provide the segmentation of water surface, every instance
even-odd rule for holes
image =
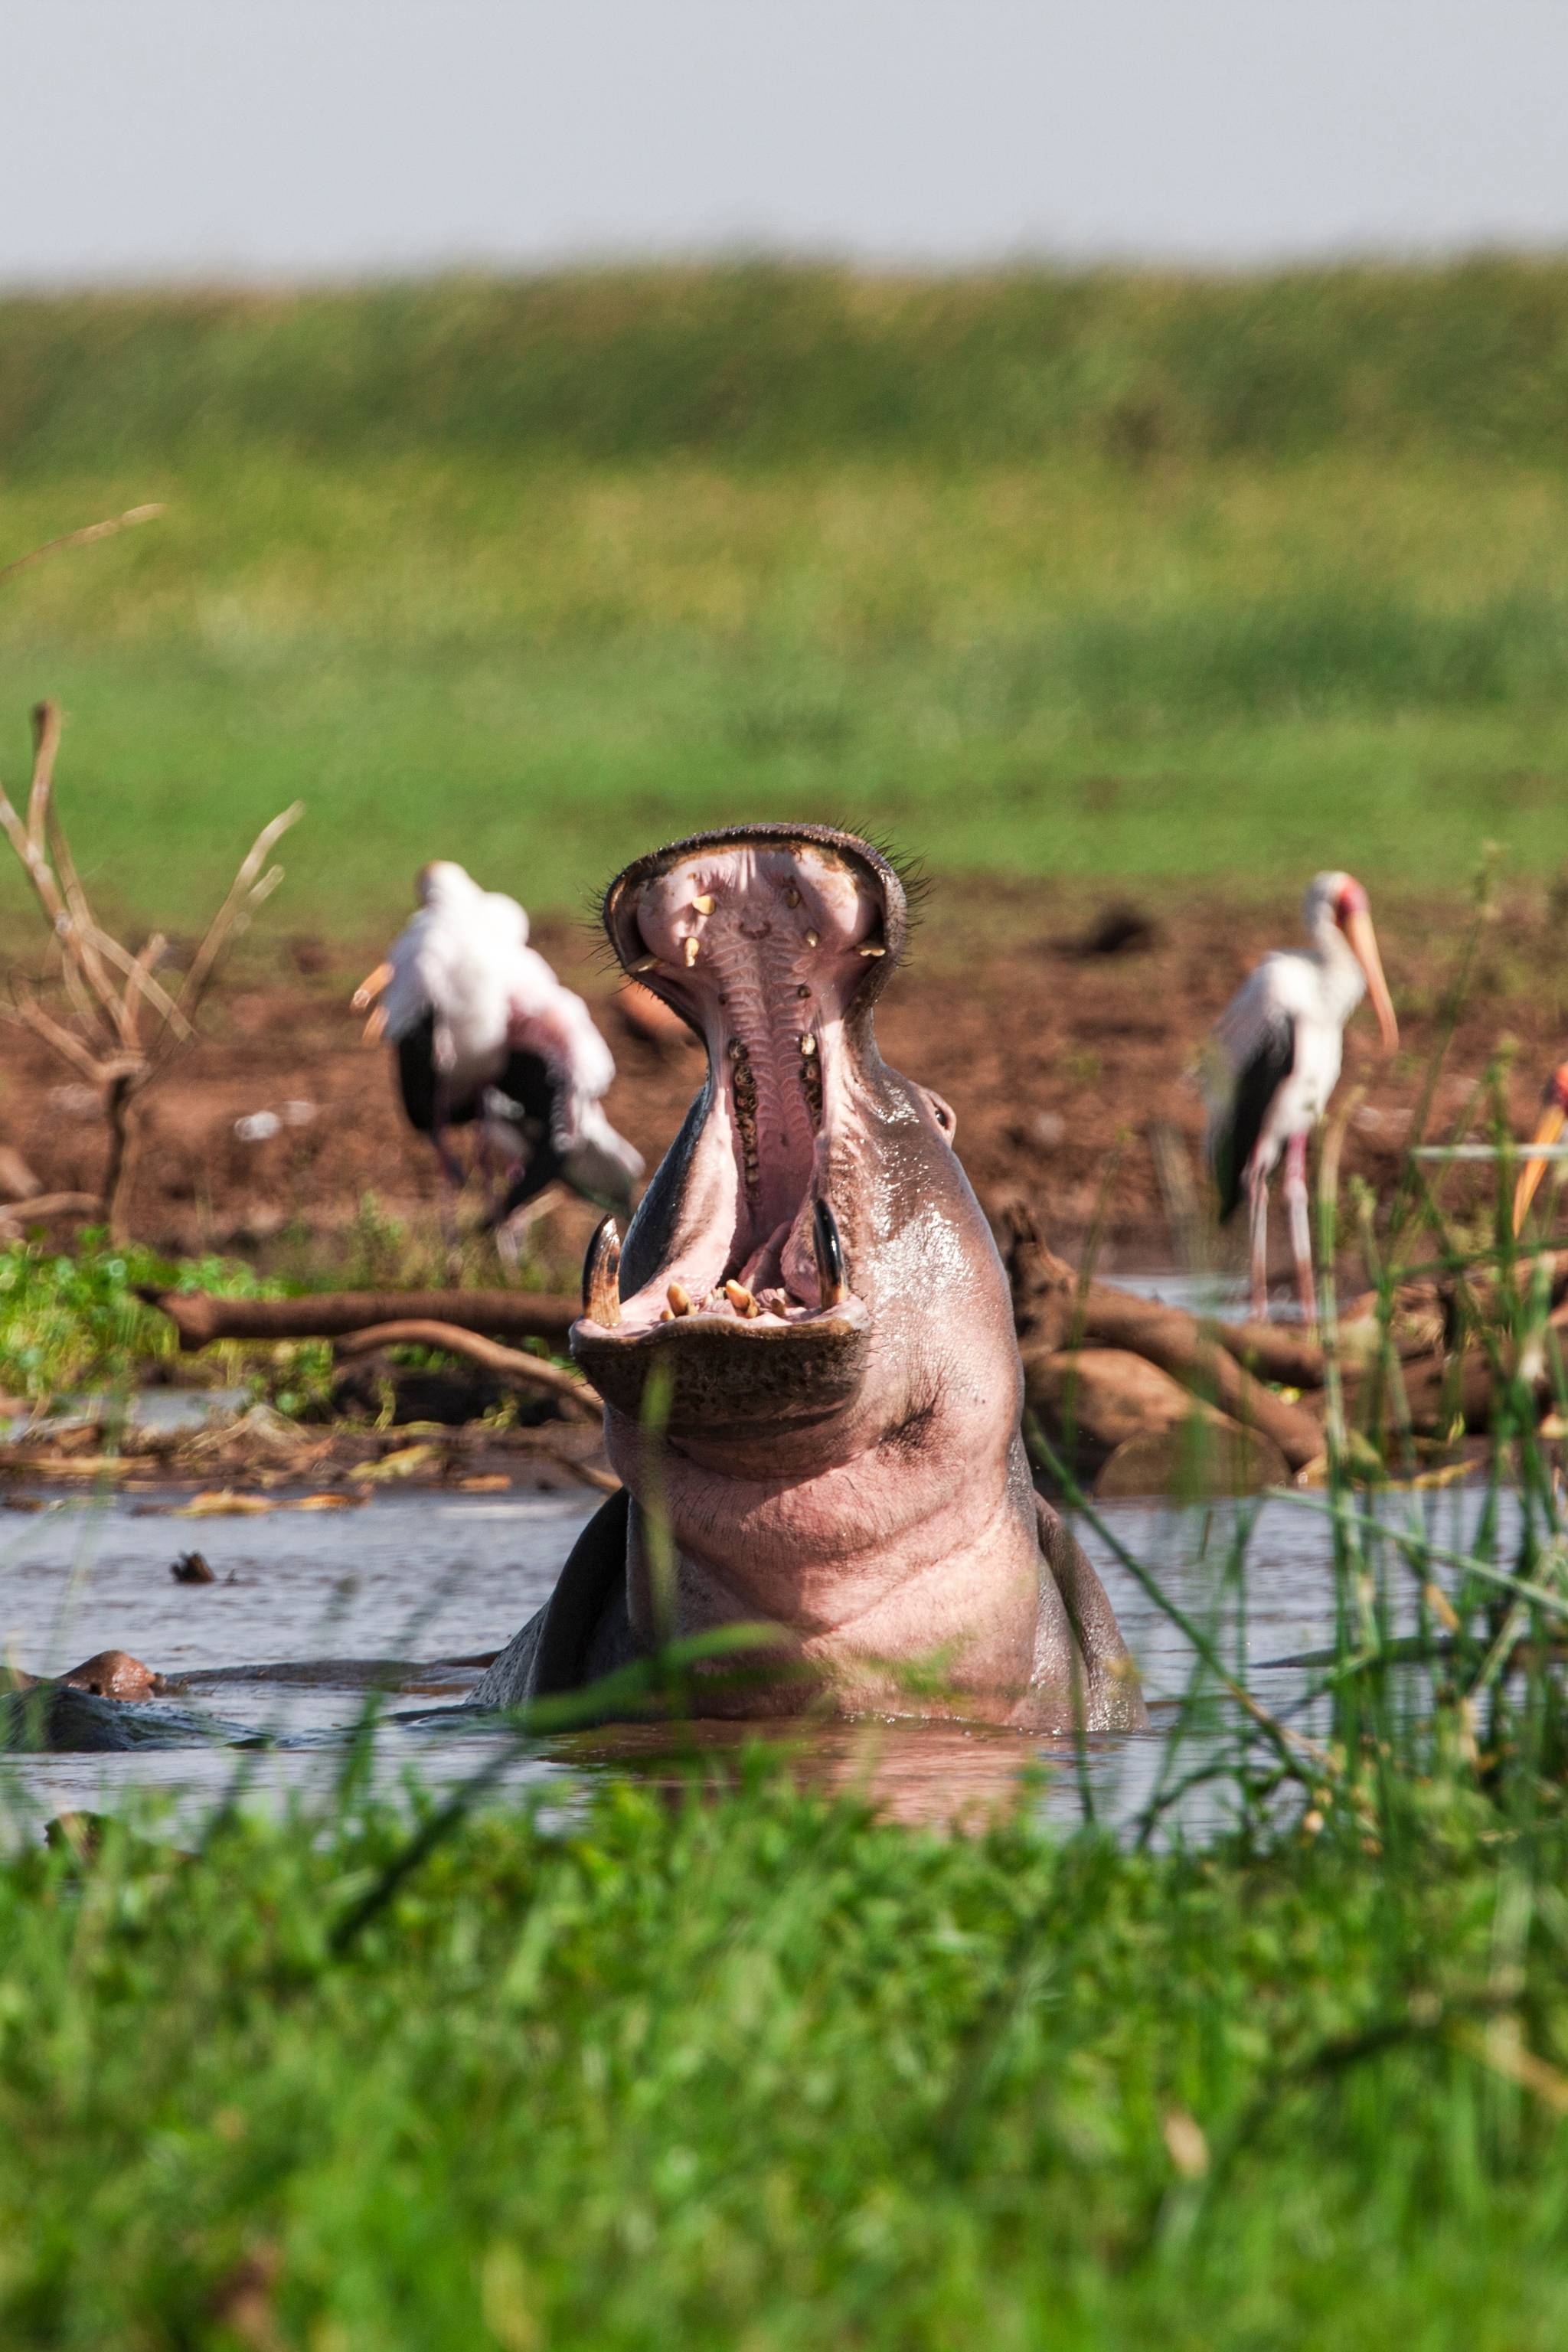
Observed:
[[[0,1516],[0,1641],[8,1658],[36,1672],[58,1672],[105,1647],[124,1648],[169,1676],[286,1660],[465,1658],[500,1647],[542,1601],[595,1500],[568,1496],[488,1497],[420,1494],[378,1496],[358,1510],[184,1520],[124,1497],[65,1501],[35,1517]],[[1095,1530],[1079,1531],[1103,1578],[1152,1705],[1152,1731],[1090,1741],[1080,1768],[1068,1744],[950,1726],[884,1725],[805,1728],[804,1750],[828,1780],[868,1779],[891,1811],[935,1819],[1006,1796],[1025,1765],[1043,1762],[1049,1776],[1038,1801],[1065,1820],[1089,1800],[1107,1820],[1132,1819],[1154,1788],[1174,1711],[1195,1664],[1190,1644]],[[1309,1676],[1289,1660],[1332,1643],[1336,1591],[1327,1522],[1291,1501],[1194,1509],[1118,1503],[1102,1514],[1107,1533],[1154,1572],[1172,1601],[1209,1633],[1230,1667],[1270,1710],[1311,1727],[1301,1709]],[[64,1807],[107,1809],[132,1787],[158,1787],[195,1815],[243,1771],[259,1794],[328,1784],[340,1757],[320,1746],[244,1754],[220,1745],[0,1762],[0,1804],[32,1827]],[[343,1682],[301,1690],[244,1673],[181,1702],[208,1707],[226,1724],[307,1735],[353,1724],[366,1700]],[[411,1769],[437,1781],[477,1769],[492,1738],[457,1725],[382,1730],[379,1773],[389,1788]],[[588,1734],[518,1757],[506,1777],[520,1783],[563,1776],[599,1759],[668,1748],[668,1732]],[[1472,1488],[1389,1497],[1381,1508],[1456,1551],[1467,1548],[1484,1498]],[[1416,1578],[1395,1564],[1388,1590],[1396,1628],[1416,1622]],[[1221,1702],[1181,1759],[1185,1772],[1226,1735],[1235,1711]],[[184,1549],[199,1549],[219,1580],[206,1586],[175,1583],[170,1562]],[[1213,1789],[1195,1794],[1184,1818],[1205,1827],[1224,1798]],[[1252,1528],[1244,1579],[1231,1573],[1238,1512]],[[1503,1498],[1503,1556],[1517,1525],[1517,1503]],[[713,1727],[703,1737],[718,1751],[735,1745],[735,1732]]]

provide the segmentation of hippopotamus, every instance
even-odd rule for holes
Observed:
[[[710,1659],[683,1679],[681,1706],[699,1715],[904,1714],[973,1718],[1043,1732],[1138,1727],[1145,1718],[1136,1676],[1100,1580],[1065,1526],[1034,1489],[1021,1431],[1023,1391],[1007,1281],[985,1220],[954,1150],[955,1118],[945,1101],[880,1059],[872,1015],[907,941],[907,894],[895,866],[867,841],[825,827],[757,824],[682,839],[628,865],[605,893],[602,920],[619,964],[689,1024],[707,1047],[707,1079],[621,1239],[607,1218],[590,1244],[570,1352],[605,1403],[607,1454],[624,1483],[577,1539],[550,1599],[480,1680],[474,1703],[496,1707],[572,1691],[680,1640],[735,1628],[736,1655]]]

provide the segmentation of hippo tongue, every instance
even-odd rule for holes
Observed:
[[[693,1159],[687,1205],[657,1276],[625,1305],[628,1320],[664,1314],[671,1287],[693,1304],[746,1317],[748,1308],[727,1299],[726,1284],[751,1294],[775,1287],[806,1312],[824,1305],[813,1213],[826,1189],[826,1139],[842,1089],[844,1012],[885,953],[885,897],[874,872],[825,844],[763,834],[707,842],[650,871],[617,913],[616,937],[629,966],[667,996],[704,1036],[710,1073],[708,1115]]]

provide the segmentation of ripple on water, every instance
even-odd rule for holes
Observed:
[[[169,1565],[194,1532],[182,1519],[135,1513],[120,1498],[74,1502],[0,1527],[0,1646],[19,1664],[50,1673],[106,1647],[122,1647],[170,1675],[287,1659],[465,1657],[500,1647],[542,1601],[595,1499],[456,1497],[421,1494],[379,1496],[354,1513],[203,1520],[198,1541],[218,1580],[204,1587],[175,1584]],[[1142,1563],[1276,1713],[1300,1707],[1307,1683],[1301,1668],[1278,1663],[1332,1643],[1335,1583],[1326,1521],[1289,1502],[1180,1509],[1123,1503],[1105,1509],[1107,1531]],[[833,1785],[861,1784],[898,1818],[950,1821],[1011,1801],[1021,1768],[1038,1759],[1048,1770],[1039,1801],[1050,1813],[1076,1819],[1083,1796],[1070,1745],[958,1726],[902,1724],[792,1727],[803,1773]],[[330,1785],[336,1759],[323,1748],[244,1753],[223,1748],[17,1759],[0,1765],[0,1801],[29,1830],[61,1808],[106,1809],[132,1787],[165,1791],[193,1816],[244,1771],[252,1790],[276,1796]],[[1174,1708],[1194,1663],[1186,1641],[1095,1532],[1082,1529],[1154,1706],[1151,1732],[1089,1741],[1080,1775],[1102,1820],[1125,1822],[1146,1802],[1160,1772]],[[239,1676],[205,1695],[226,1722],[310,1734],[354,1722],[365,1702],[363,1689],[290,1686]],[[521,1785],[615,1761],[658,1774],[668,1769],[668,1733],[587,1734],[519,1760],[507,1777]],[[411,1769],[437,1782],[476,1770],[476,1739],[429,1729],[382,1735],[379,1772],[389,1788]],[[1483,1500],[1474,1490],[1452,1489],[1387,1503],[1405,1525],[1414,1507],[1433,1542],[1465,1549]],[[1227,1711],[1217,1706],[1183,1748],[1182,1770],[1189,1771],[1227,1734]],[[1239,1509],[1252,1523],[1242,1606],[1230,1564]],[[1415,1623],[1415,1578],[1390,1585],[1396,1631]],[[1196,1792],[1183,1818],[1194,1829],[1209,1825],[1224,1800],[1212,1789]],[[744,1737],[730,1727],[704,1727],[694,1741],[716,1759]],[[1518,1516],[1505,1497],[1503,1556]]]

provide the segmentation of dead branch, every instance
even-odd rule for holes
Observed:
[[[116,517],[79,529],[42,544],[0,568],[0,583],[58,552],[73,547],[90,544],[163,515],[167,509],[162,502],[142,504]]]
[[[81,1192],[63,1192],[57,1193],[40,1193],[0,1203],[0,1229],[19,1230],[29,1223],[46,1223],[67,1217],[84,1218],[91,1216],[100,1205],[98,1196]]]
[[[336,1341],[336,1355],[352,1359],[395,1346],[426,1346],[464,1357],[513,1381],[544,1390],[580,1411],[585,1418],[598,1420],[602,1410],[597,1396],[583,1381],[541,1359],[506,1348],[474,1332],[451,1324],[426,1318],[405,1318],[380,1324],[343,1336]]]
[[[145,1289],[138,1295],[174,1322],[182,1351],[195,1351],[221,1340],[272,1342],[348,1336],[378,1325],[416,1321],[512,1339],[539,1338],[559,1348],[581,1310],[576,1299],[515,1291],[345,1292],[270,1300],[226,1298],[208,1294]]]
[[[1015,1227],[1008,1252],[1016,1319],[1026,1370],[1035,1357],[1089,1346],[1134,1351],[1232,1418],[1274,1441],[1292,1469],[1300,1469],[1322,1452],[1322,1433],[1309,1413],[1280,1397],[1244,1368],[1239,1342],[1235,1352],[1213,1331],[1184,1311],[1142,1299],[1099,1282],[1082,1283],[1076,1270],[1050,1252],[1036,1230]],[[1317,1384],[1322,1381],[1322,1358],[1317,1353]]]
[[[140,1097],[177,1052],[195,1037],[193,1019],[229,946],[281,877],[281,867],[261,871],[271,845],[304,812],[298,802],[264,827],[242,862],[175,999],[153,975],[166,941],[159,932],[133,955],[94,916],[54,799],[54,774],[62,729],[58,707],[45,700],[33,709],[34,754],[26,824],[0,788],[0,826],[26,874],[59,952],[59,974],[78,1025],[74,1030],[45,1010],[29,988],[13,979],[14,1018],[28,1026],[68,1065],[101,1089],[109,1143],[100,1210],[111,1235],[122,1236],[132,1174]],[[142,1042],[143,1017],[151,1022],[151,1034]]]
[[[213,919],[188,971],[179,999],[180,1009],[189,1017],[197,1010],[226,946],[244,930],[251,915],[282,878],[282,868],[275,867],[257,879],[263,862],[276,841],[304,814],[303,803],[297,801],[263,828],[239,867],[230,889]]]

